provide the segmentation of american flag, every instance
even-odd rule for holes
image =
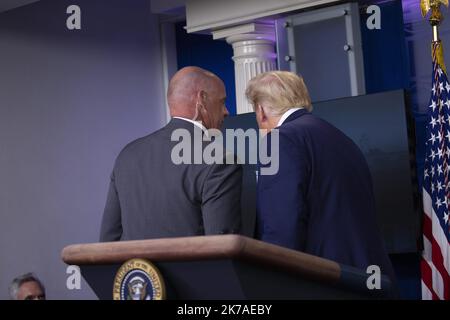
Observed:
[[[450,171],[449,165],[450,159],[450,86],[443,63],[441,42],[434,42],[432,47],[433,59],[433,69],[432,92],[428,109],[427,139],[426,144],[426,154],[423,185],[423,206],[424,210],[423,223],[423,236],[424,248],[421,262],[422,284],[422,299],[427,300],[450,300],[450,222],[449,218],[450,196],[450,183],[449,179]]]

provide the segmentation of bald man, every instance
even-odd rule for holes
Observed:
[[[240,205],[242,174],[242,166],[235,164],[193,164],[187,163],[175,164],[171,156],[173,148],[179,141],[172,141],[172,135],[177,130],[188,132],[193,146],[197,143],[204,148],[208,145],[202,138],[208,129],[219,129],[228,113],[225,105],[226,95],[224,83],[212,73],[197,67],[187,67],[178,71],[170,81],[167,96],[172,119],[165,127],[147,136],[132,142],[123,149],[116,160],[112,175],[100,233],[100,241],[132,240],[171,237],[239,233],[241,224]]]

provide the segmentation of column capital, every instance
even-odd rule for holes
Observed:
[[[275,26],[273,22],[254,22],[245,24],[212,31],[213,39],[215,40],[222,39],[226,38],[228,42],[230,43],[235,41],[254,40],[269,40],[273,42],[277,41],[276,40],[275,31]]]
[[[234,53],[233,60],[235,64],[236,97],[237,109],[238,114],[253,112],[253,108],[248,102],[245,96],[246,87],[249,80],[258,74],[276,69],[276,60],[275,45],[276,41],[275,26],[273,22],[253,22],[248,24],[239,25],[218,30],[212,32],[214,39],[226,39],[227,43],[232,45]]]

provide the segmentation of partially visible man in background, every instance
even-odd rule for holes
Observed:
[[[185,67],[177,72],[170,81],[167,95],[170,112],[172,119],[165,127],[126,146],[116,160],[111,179],[109,191],[100,232],[100,241],[135,240],[157,238],[239,233],[241,221],[240,203],[242,176],[242,166],[235,164],[226,164],[227,153],[224,152],[223,164],[218,163],[210,164],[205,163],[195,164],[192,158],[194,152],[190,152],[191,163],[175,164],[171,154],[178,142],[172,140],[173,133],[178,130],[188,133],[193,144],[204,148],[206,144],[201,141],[203,136],[208,134],[206,129],[219,129],[228,113],[225,105],[226,95],[224,83],[213,73],[197,67]]]
[[[365,270],[371,265],[379,266],[382,273],[387,275],[394,281],[394,272],[377,225],[372,181],[368,166],[362,153],[353,141],[339,130],[327,122],[311,114],[312,106],[309,94],[302,78],[291,72],[276,71],[259,74],[249,82],[246,93],[247,97],[254,107],[258,124],[261,129],[272,130],[277,128],[279,139],[279,171],[274,175],[260,175],[258,183],[257,204],[257,213],[260,239],[264,241],[329,259]],[[270,131],[266,139],[272,139]]]
[[[11,284],[9,288],[10,299],[15,300],[46,300],[45,288],[41,281],[32,273],[27,273],[14,279]]]

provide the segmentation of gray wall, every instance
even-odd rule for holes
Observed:
[[[80,291],[66,290],[66,267],[60,259],[61,249],[68,244],[97,241],[100,222],[105,201],[109,176],[116,156],[125,143],[155,130],[165,124],[165,119],[158,23],[156,17],[150,14],[150,1],[142,0],[127,1],[123,0],[45,0],[0,14],[0,283],[0,299],[8,299],[7,287],[11,279],[17,275],[30,271],[36,272],[46,285],[49,299],[87,299],[96,297],[84,281]],[[82,31],[70,31],[66,29],[66,7],[71,4],[78,4],[82,10]]]

